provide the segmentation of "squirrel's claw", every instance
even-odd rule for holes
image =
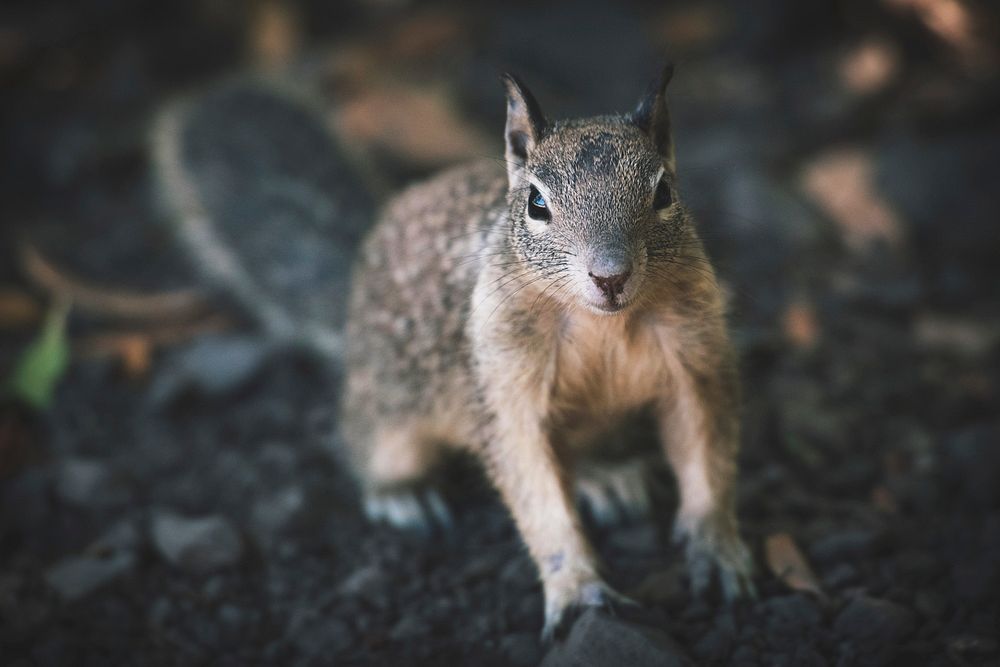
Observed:
[[[595,581],[582,585],[575,594],[570,596],[546,596],[545,621],[541,637],[544,644],[565,638],[577,618],[586,608],[596,608],[601,609],[614,616],[617,609],[625,607],[637,607],[638,603],[614,590],[604,582]]]

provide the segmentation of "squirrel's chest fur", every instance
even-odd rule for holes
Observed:
[[[553,336],[554,372],[550,409],[554,423],[577,427],[589,432],[610,426],[623,415],[642,407],[661,394],[668,379],[659,340],[653,326],[646,320],[595,316],[584,313],[565,313],[561,319],[560,326]]]

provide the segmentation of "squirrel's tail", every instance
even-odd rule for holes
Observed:
[[[233,296],[272,336],[282,342],[301,344],[335,358],[340,356],[352,257],[373,216],[374,199],[317,110],[293,95],[262,83],[233,83],[169,107],[156,120],[153,132],[153,171],[159,195],[187,253],[204,277]]]

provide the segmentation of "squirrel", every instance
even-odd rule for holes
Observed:
[[[509,511],[538,570],[545,597],[543,639],[562,634],[580,609],[630,603],[603,579],[598,558],[584,535],[576,499],[581,497],[599,523],[651,511],[644,463],[612,467],[596,462],[624,420],[642,410],[654,417],[664,459],[676,475],[680,500],[673,533],[684,545],[693,591],[703,593],[716,574],[727,599],[754,594],[751,554],[739,535],[735,504],[740,398],[734,351],[729,341],[722,293],[693,221],[680,198],[666,91],[674,70],[668,64],[632,113],[550,122],[529,90],[515,76],[503,75],[507,104],[504,158],[458,166],[392,197],[362,243],[353,264],[344,335],[336,344],[346,373],[340,408],[340,426],[370,520],[423,531],[452,525],[451,512],[436,485],[436,472],[450,451],[467,451],[479,460]]]

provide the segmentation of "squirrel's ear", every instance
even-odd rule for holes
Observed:
[[[671,122],[666,100],[666,89],[674,73],[674,63],[668,63],[664,68],[659,76],[649,87],[645,95],[632,114],[631,118],[633,123],[649,135],[668,168],[673,172],[675,168],[674,149],[671,131]]]
[[[510,74],[504,74],[500,77],[506,89],[507,113],[505,133],[505,154],[509,179],[512,187],[519,181],[525,163],[545,129],[546,122],[539,105],[531,93],[517,78]]]

